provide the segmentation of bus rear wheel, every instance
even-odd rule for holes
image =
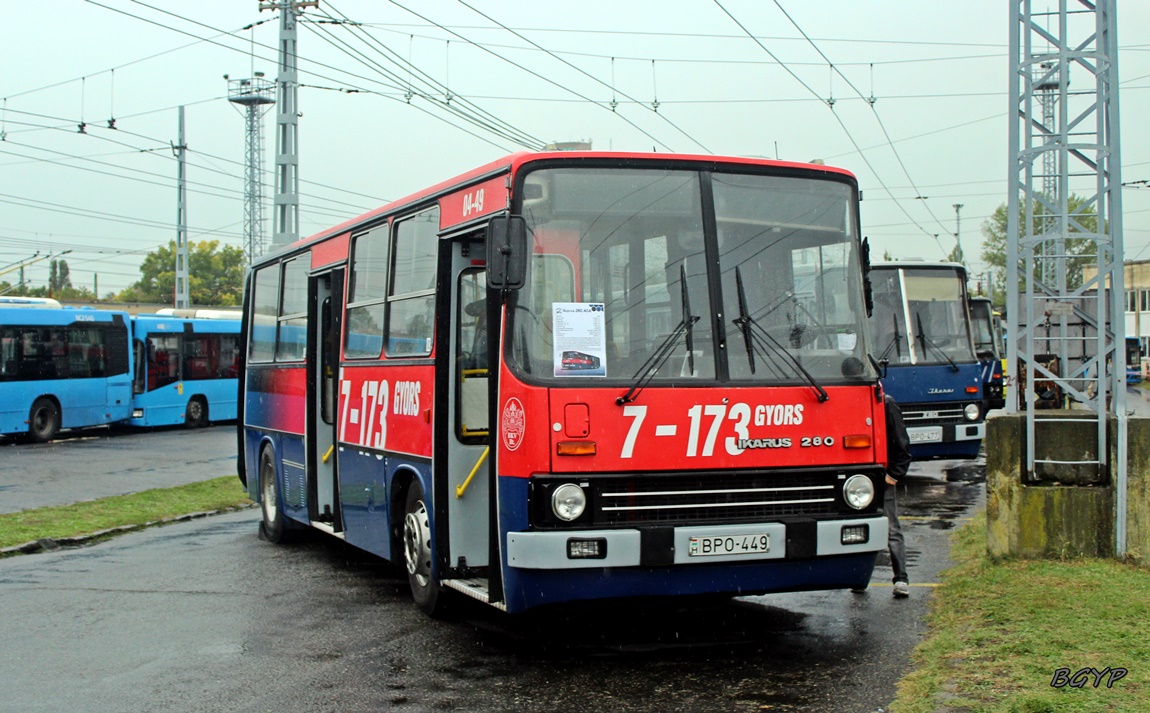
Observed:
[[[289,532],[285,521],[280,499],[274,454],[270,447],[262,449],[259,466],[260,500],[262,519],[260,527],[263,538],[270,542],[278,544],[287,542],[289,538]]]
[[[418,482],[413,482],[407,493],[403,531],[404,559],[413,599],[422,610],[432,616],[441,616],[444,612],[440,587],[433,574],[430,517],[422,489]]]
[[[29,418],[29,436],[32,441],[42,443],[50,441],[57,433],[60,427],[60,412],[54,401],[48,398],[41,397],[34,402],[31,408]]]
[[[191,428],[198,428],[207,425],[208,421],[208,407],[202,396],[195,396],[189,400],[186,409],[186,427]]]

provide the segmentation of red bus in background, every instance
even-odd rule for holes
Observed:
[[[850,173],[829,167],[740,158],[661,154],[554,152],[515,154],[322,232],[253,265],[245,290],[245,366],[240,421],[240,476],[262,508],[265,538],[281,542],[299,528],[317,528],[406,568],[415,602],[434,615],[450,596],[469,596],[511,613],[546,604],[598,598],[758,593],[865,586],[888,536],[882,506],[885,447],[881,388],[867,352],[864,247],[859,237],[858,186]]]

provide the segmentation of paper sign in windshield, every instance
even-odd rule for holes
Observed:
[[[606,377],[605,303],[553,303],[554,349],[554,375],[561,377]]]

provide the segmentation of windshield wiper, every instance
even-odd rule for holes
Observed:
[[[617,406],[632,402],[636,399],[638,394],[653,378],[670,356],[680,335],[686,334],[687,355],[690,373],[694,375],[693,336],[693,325],[701,318],[691,314],[684,266],[680,263],[681,298],[683,317],[673,331],[661,342],[652,355],[636,372],[631,378],[639,378],[625,394],[616,399]]]
[[[917,337],[923,346],[924,356],[927,351],[927,346],[933,347],[935,351],[947,361],[954,372],[959,372],[960,370],[956,363],[946,354],[946,352],[929,337],[924,330],[921,318],[921,313],[916,313],[916,317],[918,329],[918,333]]]
[[[788,351],[749,315],[740,269],[736,266],[736,284],[738,296],[739,317],[732,321],[742,330],[748,356],[751,373],[756,373],[754,357],[755,346],[761,349],[765,355],[772,351],[778,356],[783,358],[782,363],[790,365],[797,373],[801,374],[816,392],[820,403],[827,401],[830,397],[825,390],[792,354]]]
[[[901,342],[902,336],[898,324],[898,318],[896,314],[892,313],[892,317],[894,329],[894,333],[890,342],[879,357],[879,361],[886,359],[893,347],[896,351],[896,356],[901,357]]]

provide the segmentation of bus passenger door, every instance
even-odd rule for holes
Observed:
[[[308,360],[308,404],[307,427],[308,489],[309,517],[313,524],[330,527],[334,533],[342,532],[343,527],[337,494],[336,417],[336,401],[340,328],[344,294],[344,271],[340,269],[310,277],[312,298],[309,302],[309,343],[308,354],[315,357]]]
[[[446,455],[446,465],[437,475],[437,495],[446,506],[437,507],[437,513],[447,513],[447,527],[437,526],[437,537],[448,537],[448,546],[443,554],[456,577],[474,577],[470,569],[488,566],[489,555],[489,498],[490,489],[488,465],[488,364],[485,295],[486,288],[484,258],[486,254],[482,232],[450,241],[451,284],[449,314],[439,343],[449,345],[446,368],[436,370],[447,375],[445,409],[441,409],[436,431],[437,441],[447,444],[445,449],[435,448]]]

